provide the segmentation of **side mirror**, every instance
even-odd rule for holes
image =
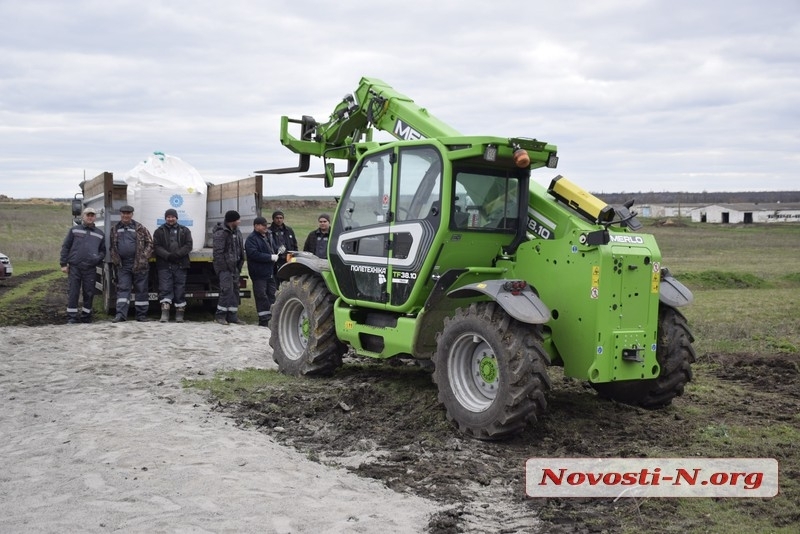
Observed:
[[[82,199],[77,198],[73,198],[71,203],[72,215],[76,217],[81,215],[82,213],[83,206],[82,205]]]
[[[324,186],[327,188],[334,186],[335,167],[334,163],[325,163],[325,169]]]

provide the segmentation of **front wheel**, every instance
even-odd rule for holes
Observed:
[[[336,336],[333,311],[334,298],[321,278],[314,275],[305,275],[292,278],[281,285],[272,308],[271,331],[270,345],[273,349],[273,358],[282,373],[296,376],[307,375],[331,375],[342,363],[342,347]]]
[[[446,409],[448,418],[464,433],[473,437],[486,440],[501,439],[520,432],[547,409],[546,392],[551,388],[547,370],[548,360],[542,345],[540,326],[524,324],[510,317],[500,306],[493,302],[472,303],[468,309],[459,308],[453,317],[447,319],[437,341],[437,351],[433,357],[434,367],[433,379],[438,387],[438,397]]]
[[[686,319],[677,309],[662,305],[659,311],[658,342],[656,357],[661,370],[658,378],[647,380],[637,380],[592,384],[600,395],[624,403],[649,408],[659,408],[669,405],[675,397],[683,394],[685,386],[692,378],[691,364],[695,362],[695,353],[692,343],[694,339],[688,328]]]

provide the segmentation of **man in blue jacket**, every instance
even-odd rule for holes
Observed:
[[[88,207],[83,210],[82,217],[82,224],[73,226],[68,232],[62,244],[60,259],[61,271],[68,275],[68,299],[66,312],[68,324],[87,323],[92,323],[92,305],[95,291],[96,267],[103,263],[106,253],[105,236],[104,232],[95,226],[96,213],[94,208]],[[83,297],[83,306],[79,313],[78,305],[81,292]]]
[[[268,327],[271,316],[271,307],[273,303],[268,291],[269,285],[273,279],[274,263],[278,260],[278,255],[274,250],[268,233],[267,220],[263,217],[255,217],[254,222],[254,230],[245,241],[245,249],[249,275],[252,281],[253,292],[258,316],[259,326]]]

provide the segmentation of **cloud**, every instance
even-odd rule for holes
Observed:
[[[800,6],[793,0],[759,3],[747,0],[695,2],[616,1],[543,3],[408,0],[401,5],[355,2],[259,1],[158,1],[32,0],[22,3],[0,0],[0,195],[72,197],[85,171],[89,177],[107,170],[121,175],[154,151],[170,153],[195,166],[211,183],[243,178],[258,169],[292,166],[297,157],[279,144],[279,116],[311,115],[324,122],[343,95],[354,90],[361,76],[379,77],[463,133],[535,137],[559,145],[560,171],[592,191],[731,190],[796,189],[798,170],[800,87]],[[268,176],[265,180],[265,194],[339,194],[322,188],[320,180]],[[551,176],[540,172],[535,175],[545,183]],[[321,172],[321,163],[315,160],[312,172]]]

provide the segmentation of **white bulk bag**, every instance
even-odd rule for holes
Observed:
[[[204,247],[207,203],[207,185],[198,171],[193,167],[179,158],[156,152],[137,165],[124,176],[127,187],[128,203],[135,207],[134,219],[145,225],[152,234],[157,227],[165,223],[164,214],[167,209],[174,208],[178,214],[179,223],[189,228],[192,234],[193,250],[198,250]]]

